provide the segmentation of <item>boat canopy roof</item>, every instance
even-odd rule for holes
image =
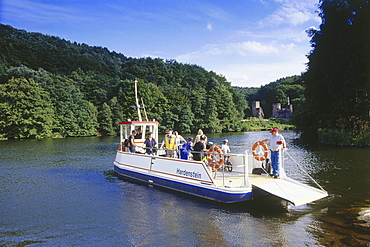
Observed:
[[[133,121],[119,122],[120,125],[139,125],[154,124],[158,125],[159,123],[160,122],[156,121],[152,120],[154,121]]]

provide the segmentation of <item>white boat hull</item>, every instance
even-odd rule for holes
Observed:
[[[203,162],[185,160],[156,156],[118,151],[114,163],[114,169],[117,174],[149,184],[153,186],[158,186],[172,190],[215,201],[225,203],[234,203],[247,201],[261,195],[261,191],[267,194],[277,197],[296,206],[302,205],[325,197],[328,195],[325,191],[314,188],[287,177],[278,179],[274,179],[266,174],[260,175],[252,174],[251,171],[256,165],[261,164],[254,160],[252,156],[244,156],[240,155],[233,157],[232,162],[236,165],[233,172],[223,171],[218,171],[217,176],[207,168]],[[237,167],[246,167],[244,171]],[[243,160],[247,160],[243,166]]]
[[[233,203],[246,201],[252,199],[252,187],[237,188],[233,188],[226,186],[217,186],[206,166],[201,162],[184,160],[155,156],[127,153],[119,151],[114,162],[114,168],[116,173],[122,176],[128,177],[149,184],[181,192],[219,202],[226,203]]]

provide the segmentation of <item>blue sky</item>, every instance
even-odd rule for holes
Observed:
[[[129,0],[4,0],[0,0],[0,22],[31,32],[38,32],[93,46],[107,47],[111,51],[115,51],[130,57],[159,57],[165,59],[175,59],[180,63],[196,64],[223,76],[234,86],[258,87],[283,77],[300,74],[306,69],[307,55],[311,49],[305,30],[312,27],[318,28],[320,21],[316,13],[318,0]]]

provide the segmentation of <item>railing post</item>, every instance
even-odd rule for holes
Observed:
[[[248,164],[248,158],[249,160],[248,154],[248,150],[245,150],[244,161],[244,183],[245,187],[250,187],[249,178],[248,169],[249,171]]]

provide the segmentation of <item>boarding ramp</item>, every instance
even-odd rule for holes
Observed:
[[[323,190],[317,189],[308,185],[303,184],[295,180],[288,178],[275,179],[267,175],[260,175],[250,174],[249,178],[252,185],[253,189],[257,189],[278,198],[291,203],[296,206],[298,206],[318,200],[328,196],[327,192]]]

